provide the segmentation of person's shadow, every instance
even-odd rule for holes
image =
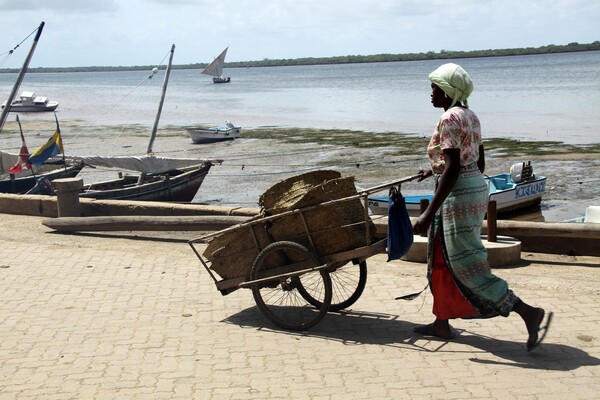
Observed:
[[[329,313],[314,327],[305,332],[288,331],[275,326],[264,317],[255,305],[227,318],[223,322],[234,324],[244,328],[267,330],[280,334],[316,337],[338,341],[348,345],[373,344],[404,348],[408,350],[430,352],[460,351],[446,349],[447,341],[441,339],[426,337],[413,332],[414,323],[402,320],[396,315],[348,311],[340,313]],[[600,366],[600,359],[592,356],[580,349],[571,346],[544,341],[539,348],[532,352],[526,352],[525,344],[479,335],[470,331],[457,329],[458,336],[452,341],[469,346],[463,351],[471,356],[467,359],[476,363],[506,365],[527,368],[562,371],[573,370],[583,366]],[[490,353],[505,361],[496,361],[477,357],[477,353]],[[550,339],[552,333],[550,328]]]

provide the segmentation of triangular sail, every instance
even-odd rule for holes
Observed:
[[[204,74],[216,77],[221,77],[223,73],[223,68],[228,47],[217,57],[217,58],[204,69],[201,73]]]

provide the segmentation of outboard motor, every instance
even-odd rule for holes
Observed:
[[[45,177],[42,177],[37,179],[35,186],[27,192],[24,194],[32,194],[49,195],[53,195],[54,193],[54,189],[53,191],[52,185],[49,179]]]
[[[535,175],[533,173],[533,168],[530,161],[528,161],[527,166],[524,162],[520,163],[513,164],[510,168],[510,174],[513,181],[515,183],[525,182],[530,180],[535,179]]]

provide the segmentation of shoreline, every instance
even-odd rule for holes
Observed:
[[[307,57],[291,59],[274,59],[225,62],[224,67],[229,69],[238,68],[247,68],[318,65],[352,64],[356,63],[360,64],[386,62],[402,62],[459,59],[540,55],[596,51],[600,51],[600,42],[596,41],[589,43],[571,43],[563,45],[551,44],[534,48],[522,48],[486,49],[468,51],[462,50],[453,51],[443,50],[438,53],[432,51],[416,53],[359,55],[332,56],[326,57]],[[135,65],[133,66],[89,66],[67,67],[34,67],[29,69],[30,73],[59,72],[101,72],[151,70],[155,65]],[[193,63],[191,64],[176,64],[171,67],[174,69],[204,69],[209,63]],[[0,73],[13,73],[20,72],[18,68],[2,68]]]
[[[358,129],[324,129],[300,127],[280,126],[259,126],[255,127],[242,127],[243,138],[285,140],[289,143],[300,143],[309,140],[322,144],[342,145],[356,147],[381,147],[400,144],[397,140],[402,140],[402,146],[409,145],[419,147],[426,146],[429,140],[429,136],[418,133],[414,133],[399,131],[381,131]],[[587,154],[591,157],[596,154],[600,154],[600,141],[584,143],[568,143],[564,141],[546,140],[529,140],[501,137],[484,137],[485,150],[491,149],[519,154],[529,151],[533,153],[530,157],[565,157],[565,153],[570,154]],[[66,143],[70,137],[95,137],[99,133],[114,135],[126,132],[126,136],[135,136],[148,137],[153,125],[136,123],[128,124],[110,124],[96,125],[79,120],[59,120],[62,134]],[[34,131],[36,136],[41,136],[46,132],[49,137],[54,132],[56,124],[53,117],[49,119],[28,119],[21,122],[26,140]],[[188,137],[186,130],[190,125],[175,125],[165,124],[158,127],[157,137],[181,136]],[[18,142],[15,148],[20,148],[19,128],[15,119],[7,119],[0,135],[16,135]],[[6,145],[0,145],[0,149],[5,150]]]

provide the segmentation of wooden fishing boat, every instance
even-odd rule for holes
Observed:
[[[213,76],[213,83],[229,83],[232,79],[223,75],[223,70],[228,47],[222,51],[220,55],[211,62],[205,69],[200,72],[206,75]]]
[[[79,161],[74,161],[66,162],[62,160],[52,161],[48,161],[36,169],[35,175],[31,170],[25,170],[18,174],[11,174],[6,171],[3,165],[13,166],[18,156],[0,152],[0,157],[2,160],[7,159],[6,164],[4,161],[0,163],[0,193],[21,194],[25,194],[31,191],[35,187],[38,182],[46,180],[51,182],[56,179],[65,178],[71,178],[77,176],[83,167],[83,163]]]
[[[162,173],[135,175],[121,174],[118,179],[85,185],[80,196],[86,198],[122,200],[153,201],[166,201],[191,202],[209,171],[212,165],[209,161],[200,165],[170,170]]]
[[[108,157],[98,156],[78,157],[74,158],[81,161],[88,165],[139,172],[139,174],[124,174],[120,171],[117,179],[85,185],[79,197],[102,199],[156,201],[170,201],[191,202],[215,161],[207,160],[158,157],[154,155],[153,146],[157,131],[171,68],[175,45],[172,45],[168,65],[166,69],[160,102],[145,156]]]

